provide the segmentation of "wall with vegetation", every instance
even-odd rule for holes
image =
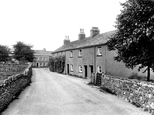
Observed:
[[[28,66],[23,72],[16,75],[11,76],[7,79],[2,82],[4,83],[1,83],[0,88],[0,113],[16,98],[24,88],[25,88],[29,85],[31,81],[32,71],[31,65],[28,65]]]
[[[110,76],[102,75],[101,78],[101,85],[102,89],[104,89],[110,92],[111,93],[116,95],[133,104],[144,109],[145,110],[150,112],[154,112],[154,83],[142,81],[127,79],[117,78]]]

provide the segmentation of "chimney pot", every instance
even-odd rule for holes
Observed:
[[[81,40],[85,38],[85,36],[84,29],[80,29],[79,38],[79,40]]]
[[[69,36],[65,36],[64,43],[64,45],[66,45],[70,43],[70,41]]]
[[[99,31],[98,27],[92,27],[91,32],[90,30],[91,36],[92,37],[93,37],[99,34],[100,33],[100,29]]]

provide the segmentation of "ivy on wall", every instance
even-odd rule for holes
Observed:
[[[55,57],[50,57],[49,62],[49,67],[50,71],[54,72],[63,73],[64,72],[65,64],[65,56],[59,56]]]

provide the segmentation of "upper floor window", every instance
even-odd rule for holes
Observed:
[[[70,70],[73,71],[73,66],[72,64]]]
[[[97,49],[97,55],[100,56],[102,55],[102,49],[103,48],[99,47]]]
[[[82,57],[82,50],[79,50],[79,57]]]
[[[102,73],[101,66],[97,66],[97,71],[98,73]]]
[[[37,57],[35,57],[35,60],[38,61],[40,59]]]
[[[70,51],[70,56],[72,59],[73,55],[73,51]]]
[[[82,72],[82,66],[80,64],[79,68],[79,72]]]
[[[44,61],[46,61],[46,58],[44,56]]]

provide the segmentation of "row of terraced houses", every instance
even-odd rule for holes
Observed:
[[[63,55],[66,57],[64,74],[69,74],[77,76],[80,76],[84,78],[90,77],[92,73],[97,73],[95,72],[101,73],[105,73],[105,74],[117,76],[122,77],[129,77],[135,74],[139,75],[140,76],[144,76],[147,74],[143,74],[141,70],[141,72],[138,72],[138,68],[137,67],[132,70],[125,67],[125,66],[122,62],[118,62],[114,61],[114,57],[117,55],[116,51],[109,51],[107,45],[108,40],[114,35],[116,31],[111,31],[104,33],[100,34],[100,29],[99,31],[98,27],[92,27],[92,29],[90,31],[90,35],[89,37],[85,37],[85,34],[83,29],[80,29],[80,32],[78,36],[78,40],[70,42],[68,35],[64,40],[64,44],[59,48],[53,52],[52,51],[52,56],[56,56]]]

